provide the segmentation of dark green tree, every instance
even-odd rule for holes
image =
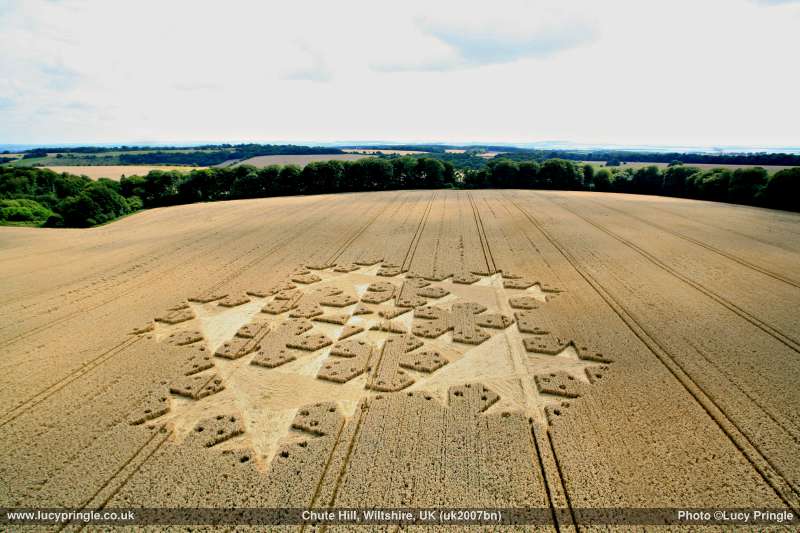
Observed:
[[[415,158],[405,156],[391,160],[393,176],[393,180],[397,189],[401,189],[412,188],[415,181],[417,162]]]
[[[588,189],[594,187],[594,180],[595,170],[593,165],[587,163],[582,166],[583,176],[583,187]]]
[[[519,168],[517,163],[506,159],[500,159],[498,160],[491,160],[488,165],[491,175],[491,186],[497,188],[515,188],[519,187]]]
[[[611,174],[608,169],[602,168],[596,172],[593,178],[594,190],[604,192],[611,191]]]
[[[518,182],[520,188],[536,189],[543,188],[539,182],[540,164],[535,161],[524,161],[519,163]]]
[[[687,182],[688,178],[701,172],[699,168],[680,165],[675,165],[667,168],[664,172],[663,179],[662,194],[673,196],[686,196],[689,192],[687,188]]]
[[[182,175],[176,171],[169,171],[153,170],[146,175],[142,199],[146,207],[150,207],[170,205],[177,199],[179,181]]]
[[[550,188],[562,190],[573,190],[580,189],[582,184],[582,174],[573,162],[561,159],[549,159],[543,163],[540,173]]]
[[[143,176],[133,176],[120,178],[120,194],[126,197],[137,196],[140,198],[144,196],[146,179]]]
[[[613,169],[611,180],[611,191],[627,193],[633,192],[633,170],[629,168],[625,169]]]
[[[178,183],[178,203],[192,203],[204,201],[211,201],[215,199],[216,183],[215,173],[213,169],[204,169],[200,170],[193,170]],[[142,197],[142,193],[137,195]]]
[[[442,161],[444,168],[443,182],[443,186],[448,187],[455,187],[456,183],[456,173],[454,165],[448,161]]]
[[[785,169],[777,172],[768,179],[764,192],[764,199],[769,207],[796,211],[800,211],[800,166],[795,168]]]
[[[662,191],[663,179],[660,169],[654,165],[640,168],[634,171],[632,182],[633,192],[641,194],[658,194]]]
[[[364,166],[364,175],[365,181],[362,188],[356,189],[367,191],[384,190],[392,188],[393,178],[393,169],[391,164],[387,159],[370,158],[359,161]],[[439,164],[442,174],[444,170],[444,166],[441,162],[436,161]]]
[[[296,165],[286,165],[280,169],[277,181],[276,194],[279,195],[298,195],[301,188],[302,170]]]
[[[694,177],[694,184],[695,190],[699,198],[714,201],[727,201],[729,185],[732,174],[730,170],[721,168],[715,168],[703,172]]]
[[[264,188],[266,196],[274,196],[279,194],[279,181],[280,179],[281,167],[277,165],[272,165],[265,167],[258,170],[258,174]]]
[[[344,164],[340,161],[332,160],[323,162],[311,163],[317,167],[317,183],[315,191],[319,193],[330,193],[338,191],[344,176]]]
[[[443,163],[435,158],[418,158],[415,173],[415,184],[411,187],[430,189],[442,187],[444,183],[445,167]]]
[[[263,182],[257,171],[256,167],[249,165],[242,165],[235,168],[233,181],[231,191],[231,198],[252,198],[265,197],[266,191]]]
[[[764,168],[760,167],[755,167],[751,168],[739,168],[734,171],[730,178],[728,197],[729,201],[737,203],[750,204],[755,202],[759,193],[767,182],[768,174]]]

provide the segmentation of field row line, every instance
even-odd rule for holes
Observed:
[[[688,278],[684,279],[684,276],[628,240],[599,224],[595,223],[558,202],[559,206],[633,249],[658,266],[665,270],[670,274],[688,283],[694,288],[713,298],[714,294],[724,301],[719,303],[725,305],[725,301],[738,309],[747,316],[744,316],[733,309],[728,308],[747,320],[749,316],[753,319],[749,321],[758,327],[753,321],[760,321],[728,300]],[[797,440],[797,430],[793,427],[788,427],[745,390],[726,372],[721,369],[706,356],[700,349],[690,342],[695,351],[709,364],[728,379],[734,386],[780,428],[793,438]],[[788,344],[768,331],[760,327],[764,331],[798,352],[795,347]],[[776,329],[778,335],[783,334]],[[764,324],[768,328],[772,327]]]
[[[325,220],[324,217],[314,223],[309,221],[311,213],[307,213],[305,218],[307,222],[308,226],[291,233],[287,237],[271,247],[264,253],[257,256],[246,264],[235,269],[221,280],[211,285],[206,292],[213,292],[239,276],[245,271],[249,269],[273,254],[284,245],[296,237],[298,233],[302,234],[309,229],[319,224]],[[315,202],[314,212],[318,211],[324,207],[330,207],[330,204],[321,199]],[[263,228],[257,227],[250,233],[263,230]],[[248,251],[246,255],[261,246],[257,246],[250,251]]]
[[[37,333],[47,328],[57,325],[77,315],[91,311],[118,300],[120,295],[116,295],[112,298],[104,300],[97,304],[75,310],[63,316],[30,329],[7,339],[0,343],[0,347],[6,347]],[[173,255],[177,251],[189,247],[201,241],[224,231],[221,229],[210,234],[203,234],[195,239],[190,240],[185,244],[177,248],[173,248],[168,252]],[[162,271],[161,275],[172,272],[188,261],[196,257],[205,254],[206,250],[199,250],[189,258],[178,262],[175,266]],[[141,274],[135,278],[141,280],[134,284],[122,293],[123,295],[128,293],[149,283],[150,279]],[[243,239],[251,234],[261,230],[261,228],[257,227],[252,230],[238,236],[235,240]],[[230,245],[232,241],[228,241],[216,246],[211,246],[211,249],[219,249]],[[151,262],[161,258],[161,256],[156,256]]]
[[[473,197],[472,193],[468,192],[468,197],[473,213],[478,234],[487,268],[488,274],[493,274],[497,272],[496,264],[487,238],[482,218]]]
[[[346,240],[325,262],[325,266],[331,266],[347,249],[355,241],[388,209],[390,205],[397,201],[400,197],[400,193],[398,192],[393,199],[391,203],[386,203],[382,209],[377,213],[353,235]]]
[[[562,472],[548,426],[541,427],[534,424],[531,429],[536,453],[542,474],[548,501],[553,519],[553,525],[556,531],[571,531],[575,530],[576,520]],[[538,251],[537,247],[531,238],[522,228],[522,224],[516,221],[507,202],[502,202],[501,207],[514,222],[513,227],[516,232],[524,238],[533,249]],[[498,215],[493,208],[488,199],[484,198],[483,200],[492,217],[497,219]],[[506,242],[511,242],[511,238],[502,225],[498,225],[497,229],[502,235]],[[493,253],[491,255],[493,264],[495,268],[494,272],[498,272]],[[481,226],[483,229],[483,220],[481,216]],[[476,202],[475,209],[480,211]],[[489,247],[489,241],[487,237],[487,247]],[[505,266],[505,265],[501,265],[501,272]]]
[[[254,259],[228,276],[223,280],[213,285],[210,291],[216,290],[237,277],[242,273],[270,256],[278,249],[293,239],[297,235],[293,234],[272,247],[264,254]],[[356,234],[347,239],[343,245],[338,248],[336,252],[325,263],[329,263],[339,257],[347,248],[353,242],[369,227],[388,206],[385,206],[374,218],[359,230],[356,231]],[[321,223],[326,219],[322,218],[320,220],[305,227],[299,232],[302,234]]]
[[[73,239],[70,245],[52,250],[38,252],[14,258],[12,261],[21,261],[24,259],[30,260],[30,258],[43,255],[55,255],[60,258],[61,254],[81,247],[81,243],[80,239]],[[26,270],[26,274],[36,273],[49,268],[53,266],[54,261],[49,261],[41,260],[36,262],[44,266],[40,268]],[[58,261],[58,266],[62,267],[70,264],[83,261],[84,257],[78,257],[70,261]],[[129,259],[128,263],[137,260],[141,257],[146,257],[151,260],[157,260],[159,256],[149,253],[144,253],[134,259]],[[147,209],[147,212],[141,212],[142,215],[146,214],[155,213],[164,209],[169,209],[169,207]],[[78,280],[91,279],[104,273],[98,274],[89,274]],[[102,249],[104,244],[94,244],[91,249]],[[164,249],[166,253],[173,253],[175,248]],[[209,234],[203,234],[199,239],[216,234],[217,232]],[[126,219],[130,219],[134,215],[129,215]],[[7,278],[0,278],[0,283]],[[82,232],[88,230],[78,230]],[[180,206],[171,206],[175,208]],[[9,276],[10,279],[15,276]]]
[[[761,412],[785,432],[789,436],[796,441],[800,442],[800,435],[796,426],[788,427],[771,412],[759,399],[754,397],[735,380],[734,376],[722,368],[715,362],[702,350],[692,342],[688,340],[686,341],[692,348],[707,364],[721,375],[725,377],[731,385],[756,406],[761,410]]]
[[[662,206],[650,205],[648,208],[690,221],[700,223],[715,229],[729,232],[757,242],[782,249],[794,253],[798,253],[794,250],[790,250],[780,244],[768,241],[755,236],[744,233],[723,225],[714,224],[708,220],[703,220],[695,218],[673,211]],[[735,206],[741,209],[759,209],[752,207],[748,207],[741,205]],[[790,231],[796,235],[800,235],[800,232]],[[781,213],[773,210],[772,214]],[[702,203],[699,201],[693,201],[697,203]]]
[[[661,225],[647,220],[627,212],[593,200],[588,200],[593,203],[635,219],[643,223],[699,246],[707,250],[722,256],[743,266],[797,288],[800,288],[800,283],[792,279],[759,266],[737,256],[724,251],[706,243],[684,234],[670,229]]]
[[[432,207],[432,204],[438,194],[435,190],[431,195],[425,210],[412,239],[401,266],[401,270],[405,271],[409,270],[418,246]]]
[[[142,467],[163,445],[173,433],[173,431],[163,432],[164,436],[142,459],[121,482],[97,507],[99,510],[105,508],[108,503],[130,480]],[[100,488],[81,506],[81,510],[85,508],[107,487],[123,472],[126,467],[134,462],[134,461],[156,438],[164,427],[162,426],[159,430],[138,449],[128,460],[124,462]],[[80,525],[77,531],[82,531],[88,525],[85,523]],[[68,526],[69,522],[62,526],[59,530],[60,531]]]
[[[0,427],[3,427],[21,415],[45,400],[72,382],[90,372],[139,341],[141,337],[129,337],[91,360],[85,363],[80,367],[66,376],[47,387],[24,402],[4,413],[1,421],[0,419]]]
[[[297,232],[294,232],[270,248],[263,254],[255,258],[241,267],[237,269],[222,280],[212,285],[208,292],[213,292],[239,276],[245,271],[251,268],[273,254],[297,236]],[[340,247],[341,249],[338,253],[334,251],[334,256],[339,257],[351,243],[374,222],[383,211],[381,211],[369,222],[359,230]],[[310,222],[299,231],[302,234],[324,222],[324,217],[315,222]],[[325,203],[318,201],[319,206],[317,210],[323,207],[329,207],[329,203]],[[306,219],[310,218],[306,215]]]
[[[127,339],[100,354],[63,378],[39,392],[18,406],[3,414],[3,418],[0,422],[1,428],[25,412],[34,407],[68,384],[109,360],[117,353],[121,352],[141,338],[137,337],[131,341]],[[58,319],[28,331],[24,336],[29,336],[43,329],[65,321],[77,314],[95,309],[117,299],[115,298],[85,309],[80,309]],[[5,344],[13,342],[24,337],[20,335]],[[257,228],[238,238],[243,238],[251,233],[259,230]],[[132,290],[146,282],[146,280],[128,290]],[[122,346],[119,352],[111,353],[115,349]],[[176,266],[169,270],[175,270]],[[321,201],[317,203],[322,205]]]
[[[557,205],[596,228],[629,247],[663,270],[699,291],[726,308],[752,324],[794,351],[800,353],[800,341],[796,340],[746,311],[724,297],[698,283],[677,271],[636,244],[610,230],[604,226],[595,222],[567,207],[559,202]]]
[[[800,500],[791,485],[774,465],[770,462],[717,404],[691,377],[667,350],[661,346],[635,318],[587,271],[580,267],[576,259],[543,228],[535,218],[513,201],[508,199],[562,255],[573,268],[597,293],[634,334],[675,377],[706,412],[770,487],[785,504],[797,512],[800,507]]]
[[[217,225],[220,229],[210,233],[200,232],[198,237],[186,241],[185,243],[167,248],[159,248],[161,254],[144,253],[134,258],[128,258],[127,264],[138,262],[142,257],[147,258],[141,262],[144,264],[153,263],[158,264],[162,258],[168,255],[177,256],[177,252],[189,247],[193,246],[204,239],[208,239],[224,231],[225,225]],[[80,282],[93,279],[100,275],[105,278],[107,272],[119,267],[112,267],[112,269],[98,273],[94,273],[88,274],[82,277],[49,289],[50,292],[68,285],[73,285]],[[262,228],[254,228],[252,231],[245,232],[238,236],[232,241],[225,242],[215,248],[220,248],[224,246],[228,246],[233,242],[248,236]],[[107,274],[112,278],[118,277],[126,274],[132,269],[128,268],[116,274]],[[82,260],[78,258],[66,263],[59,263],[59,267]],[[201,255],[205,252],[199,250],[191,257],[193,258]],[[49,299],[54,299],[64,297],[64,294],[60,294]],[[97,293],[97,289],[90,286],[93,295]],[[280,211],[289,210],[287,206]]]
[[[347,452],[342,462],[340,470],[336,478],[336,482],[329,502],[324,502],[318,507],[334,507],[341,482],[347,469],[348,464],[354,448],[360,434],[361,426],[365,410],[357,407],[357,419],[355,422],[356,426],[353,432],[353,436],[347,444]],[[317,502],[318,495],[330,467],[330,464],[339,445],[342,434],[344,433],[348,424],[354,421],[345,420],[332,447],[331,453],[323,471],[313,497],[309,505],[310,507],[314,507]]]
[[[565,528],[574,527],[575,522],[571,504],[570,503],[564,485],[561,473],[556,458],[555,451],[550,441],[549,432],[546,428],[540,429],[534,424],[531,425],[531,434],[538,463],[541,469],[545,492],[553,521],[553,525],[557,532],[561,531],[561,526],[562,521],[559,516],[561,513],[557,512],[557,504],[553,501],[556,497],[555,493],[556,487],[550,487],[551,483],[548,480],[548,469],[545,464],[545,461],[542,448],[544,444],[539,444],[540,434],[543,430],[547,436],[547,445],[553,457],[556,470],[552,484],[559,486],[561,494],[565,496],[571,519],[571,523],[569,520],[562,520],[569,523],[562,524]]]

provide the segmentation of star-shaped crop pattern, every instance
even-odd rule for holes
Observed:
[[[583,394],[589,379],[599,380],[607,369],[593,364],[610,360],[589,349],[579,340],[559,335],[541,313],[556,292],[514,275],[452,275],[439,282],[401,271],[396,265],[381,264],[379,260],[296,269],[286,280],[272,286],[251,288],[244,293],[212,293],[196,295],[167,309],[159,318],[133,331],[177,347],[183,358],[179,373],[154,388],[129,417],[132,424],[171,422],[184,433],[221,424],[219,438],[202,437],[207,446],[217,446],[230,439],[245,439],[269,460],[286,438],[293,438],[288,428],[300,429],[297,415],[311,404],[335,408],[345,418],[362,398],[378,394],[421,389],[446,394],[451,386],[488,379],[500,392],[497,408],[538,409],[545,405],[550,416],[565,403]],[[509,365],[499,364],[495,355],[507,343],[511,357]],[[516,380],[524,384],[520,399],[503,387]],[[208,417],[213,410],[223,418]],[[573,345],[578,354],[570,356]]]

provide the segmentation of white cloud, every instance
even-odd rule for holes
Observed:
[[[334,74],[323,54],[319,51],[304,43],[299,43],[297,47],[300,52],[306,56],[298,60],[298,65],[290,69],[285,78],[291,80],[301,80],[322,82],[331,80]]]
[[[753,0],[758,4],[770,6],[775,5],[780,5],[800,2],[800,0]]]
[[[590,142],[650,144],[798,144],[795,126],[800,120],[795,94],[800,78],[793,66],[800,41],[798,4],[769,10],[750,0],[674,0],[668,3],[576,0],[507,0],[491,3],[411,0],[393,5],[359,0],[336,2],[258,2],[65,0],[58,2],[27,0],[0,4],[0,142],[85,142],[289,140],[304,141],[367,139],[519,142],[556,139]]]
[[[374,66],[378,71],[441,71],[512,62],[520,59],[547,57],[594,40],[598,31],[593,23],[582,15],[579,2],[572,2],[572,9],[564,9],[563,3],[546,0],[506,0],[495,5],[489,11],[485,2],[463,0],[456,5],[435,3],[413,18],[413,26],[409,32],[425,49],[418,53],[401,48],[380,56]]]
[[[458,10],[432,17],[426,16],[421,17],[419,23],[424,32],[433,36],[456,50],[462,62],[468,65],[482,65],[511,62],[526,57],[546,57],[588,42],[595,38],[596,29],[576,11],[566,12],[555,2],[514,2],[507,5],[499,5],[499,10],[487,12],[485,3],[461,4]]]

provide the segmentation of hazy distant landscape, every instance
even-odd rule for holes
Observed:
[[[108,147],[36,148],[8,155],[0,167],[0,222],[15,225],[83,227],[106,223],[140,209],[195,202],[303,194],[446,187],[453,189],[497,188],[578,190],[655,194],[800,210],[797,200],[800,155],[784,153],[671,153],[667,152],[538,150],[495,146],[401,145],[378,147],[329,148],[320,146],[247,144],[188,147]]]
[[[800,531],[800,68],[800,0],[705,0],[698,2],[543,0],[361,2],[136,0],[0,0],[0,527],[4,531],[392,531],[510,531],[527,533]]]

